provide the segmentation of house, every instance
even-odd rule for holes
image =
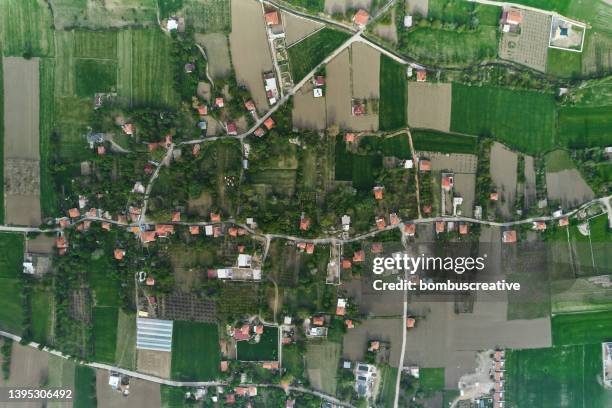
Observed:
[[[285,403],[285,408],[294,408],[295,406],[295,400],[293,400],[287,399]]]
[[[198,143],[199,144],[194,144],[192,148],[192,153],[194,156],[198,156],[200,154],[201,148],[200,144]]]
[[[315,98],[319,98],[323,96],[323,90],[320,88],[313,88],[313,97]]]
[[[66,252],[68,248],[68,243],[64,235],[61,235],[56,238],[55,243],[56,246],[60,255],[64,255]]]
[[[278,25],[280,21],[278,12],[276,10],[267,13],[264,15],[266,23],[269,26],[274,25]]]
[[[192,73],[195,69],[195,64],[194,64],[190,62],[184,65],[184,69],[186,73]]]
[[[518,26],[522,23],[523,19],[523,15],[521,10],[516,8],[509,8],[503,11],[501,21],[502,25]]]
[[[354,133],[346,133],[344,136],[344,141],[348,143],[352,143],[356,141],[355,140],[356,138]]]
[[[115,249],[114,252],[114,258],[117,260],[122,260],[124,257],[126,253],[126,251],[122,249]]]
[[[445,230],[445,222],[443,221],[437,221],[435,224],[435,230],[436,234],[443,233]]]
[[[442,177],[441,183],[442,189],[446,191],[450,191],[452,188],[454,184],[454,179],[453,175],[447,174],[443,174]]]
[[[348,319],[346,320],[345,321],[345,325],[347,329],[350,329],[354,328],[354,324],[352,320]]]
[[[493,201],[498,201],[499,197],[499,194],[497,192],[494,192],[490,193],[490,200]]]
[[[135,129],[134,125],[130,123],[127,123],[122,125],[122,129],[125,134],[132,136],[134,133]]]
[[[140,233],[140,238],[142,243],[144,244],[155,241],[156,236],[156,232],[154,231],[145,231]]]
[[[279,362],[277,361],[271,361],[269,362],[265,362],[262,364],[262,368],[270,370],[274,370],[279,369]]]
[[[432,210],[432,205],[424,205],[423,208],[423,212],[426,214],[431,214]]]
[[[100,145],[98,146],[97,147],[97,154],[100,155],[104,155],[106,151],[106,150],[105,146],[101,145]]]
[[[260,127],[256,129],[253,134],[257,137],[262,137],[265,133],[265,131]]]
[[[375,186],[373,190],[375,199],[378,200],[382,200],[383,198],[384,187],[380,186]]]
[[[306,246],[306,253],[309,254],[313,254],[314,252],[315,245],[312,243],[307,243]]]
[[[233,122],[226,122],[226,127],[227,133],[228,135],[233,136],[237,135],[237,128],[235,123]]]
[[[380,342],[378,341],[371,341],[369,345],[368,350],[370,352],[375,352],[379,351],[380,347]]]
[[[353,17],[353,23],[359,27],[360,28],[364,28],[367,24],[369,20],[369,16],[368,12],[362,9],[359,9],[355,14]]]
[[[218,108],[223,108],[224,106],[224,101],[222,97],[219,97],[215,98],[214,106]]]
[[[408,317],[406,320],[406,327],[409,328],[414,328],[416,321],[416,319],[412,317]]]
[[[416,78],[417,82],[425,82],[426,80],[427,75],[426,70],[422,69],[417,69],[416,72]]]
[[[228,405],[231,405],[235,403],[235,394],[231,393],[226,395],[225,403]]]
[[[68,214],[70,218],[76,218],[80,216],[80,213],[78,209],[76,208],[71,208],[73,209],[69,209]]]
[[[345,214],[341,217],[341,221],[342,227],[344,231],[349,231],[350,227],[350,223],[351,219],[350,216]]]
[[[425,159],[421,159],[420,161],[419,159],[419,170],[424,172],[425,171],[430,171],[431,169],[431,163],[430,161]]]
[[[373,243],[371,247],[371,252],[377,254],[375,253],[380,253],[383,251],[383,247],[382,243]]]
[[[546,230],[546,223],[542,221],[534,221],[533,224],[533,229],[537,231],[542,231]]]
[[[156,224],[155,227],[155,234],[160,237],[166,237],[170,234],[174,233],[174,227],[173,225],[161,224]]]
[[[200,227],[198,226],[190,226],[189,229],[191,235],[198,235],[200,232]]]
[[[166,27],[167,31],[171,31],[179,29],[178,28],[178,20],[174,18],[170,18],[167,20]]]
[[[264,328],[263,324],[259,324],[255,326],[254,329],[255,334],[259,334],[259,335],[263,334],[264,330]]]
[[[459,234],[462,235],[467,235],[469,230],[468,226],[469,225],[464,223],[459,225]]]
[[[308,217],[304,216],[302,216],[300,221],[300,225],[299,226],[300,230],[305,231],[309,229],[310,225],[310,220]]]
[[[325,320],[323,316],[314,316],[311,321],[313,326],[323,326],[325,322]]]
[[[145,284],[148,286],[154,286],[155,284],[155,279],[153,277],[149,276],[148,276],[145,281]]]
[[[256,110],[256,108],[255,104],[253,100],[247,100],[244,105],[246,109],[250,112],[252,112]]]
[[[360,251],[356,251],[353,255],[353,262],[364,262],[365,258],[365,252],[362,250],[358,250]]]
[[[517,235],[515,230],[507,230],[503,232],[503,234],[502,239],[503,243],[515,243],[517,240]]]
[[[227,372],[229,368],[229,362],[226,360],[220,362],[220,371],[223,372]]]
[[[111,227],[111,224],[108,222],[102,222],[101,226],[103,230],[110,231]]]
[[[180,222],[181,218],[181,216],[180,212],[177,211],[173,213],[172,218],[172,222]]]
[[[351,260],[347,258],[344,258],[341,264],[343,269],[350,269],[352,265]]]
[[[321,87],[325,85],[325,77],[321,75],[319,75],[314,78],[314,85],[317,87]]]
[[[338,298],[337,302],[336,315],[339,316],[344,316],[346,313],[347,302],[346,299],[340,298]]]
[[[374,390],[374,385],[378,376],[377,370],[376,366],[368,364],[362,363],[358,363],[354,373],[355,375],[355,390],[359,398],[369,399],[372,395]]]
[[[380,217],[379,216],[376,220],[376,226],[379,230],[383,230],[386,226],[386,223],[384,218]]]
[[[405,28],[410,28],[413,24],[413,16],[411,15],[406,14],[404,17],[403,23]]]
[[[206,116],[208,114],[207,107],[206,105],[199,105],[197,109],[198,114],[202,117],[202,116]]]
[[[269,130],[273,128],[275,123],[273,119],[271,118],[267,118],[263,123],[264,126]]]
[[[410,223],[411,224],[406,224],[404,227],[404,233],[408,236],[415,236],[416,230],[416,224]]]
[[[391,213],[390,216],[390,223],[391,225],[395,225],[399,224],[400,220],[396,213]]]
[[[558,222],[559,222],[559,226],[565,226],[569,225],[569,218],[567,217],[562,217],[564,218],[560,218]]]
[[[210,216],[211,223],[212,222],[221,222],[221,217],[219,213],[212,213],[211,211]]]

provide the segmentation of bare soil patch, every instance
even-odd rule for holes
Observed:
[[[0,378],[0,384],[5,385],[25,387],[29,386],[36,387],[46,382],[49,374],[48,361],[48,354],[39,350],[30,347],[24,346],[14,342],[12,349],[10,375],[8,382]],[[27,406],[40,406],[35,404]]]
[[[529,208],[536,203],[536,177],[534,159],[532,156],[525,155],[525,168],[524,172],[525,178],[524,194],[525,198],[524,204],[526,208]]]
[[[55,241],[53,236],[47,236],[42,234],[35,237],[37,238],[27,240],[27,251],[35,253],[49,254],[53,252],[54,245]]]
[[[312,84],[308,83],[295,93],[293,100],[293,109],[292,114],[293,126],[300,129],[319,130],[325,129],[326,125],[326,105],[325,96],[317,98],[313,97]]]
[[[369,10],[371,4],[371,0],[325,0],[324,7],[325,13],[330,14],[339,13],[346,14],[347,10],[361,8],[367,10]]]
[[[391,8],[391,24],[377,24],[374,28],[374,33],[380,37],[389,41],[395,44],[398,42],[395,13],[395,8]]]
[[[96,370],[96,392],[98,407],[103,408],[128,408],[137,407],[160,408],[161,404],[160,384],[135,378],[130,378],[130,392],[129,396],[125,397],[119,392],[111,388],[108,383],[109,377],[109,372],[104,370]]]
[[[225,34],[219,33],[213,33],[209,34],[195,34],[195,39],[198,44],[202,45],[205,49],[208,60],[208,66],[209,72],[213,79],[214,80],[226,77],[231,71],[231,62],[230,58],[228,40]]]
[[[379,51],[363,43],[357,42],[352,45],[351,67],[352,71],[353,97],[358,98],[379,98],[380,60],[380,55]]]
[[[500,196],[498,203],[498,207],[504,216],[508,216],[512,214],[516,195],[517,173],[517,169],[518,159],[517,154],[509,150],[500,143],[494,142],[491,148],[490,159],[490,168],[492,181]]]
[[[390,343],[390,353],[389,364],[393,367],[398,367],[401,353],[402,337],[402,332],[404,329],[403,319],[399,318],[379,318],[365,320],[357,327],[348,331],[343,339],[343,358],[354,361],[363,361],[365,353],[367,350],[369,340],[378,340]]]
[[[452,97],[451,84],[441,83],[420,83],[412,81],[408,83],[408,105],[407,109],[408,119],[408,123],[411,127],[433,129],[445,132],[450,131],[451,107],[451,101]]]
[[[269,48],[264,24],[262,7],[259,3],[248,0],[233,0],[231,3],[232,31],[230,38],[231,53],[238,83],[246,85],[254,99],[259,113],[263,113],[267,109],[268,104],[264,88],[262,73],[273,70],[272,59]]]
[[[164,378],[170,378],[171,358],[171,353],[159,351],[138,349],[137,352],[137,370],[144,373],[153,375]]]
[[[203,216],[209,214],[209,210],[212,204],[212,198],[210,194],[206,192],[202,192],[200,196],[193,199],[189,199],[188,204],[188,209],[189,213],[194,213],[198,215]]]
[[[21,58],[12,57],[3,59],[4,99],[4,147],[6,222],[10,224],[25,225],[39,225],[41,221],[40,204],[39,123],[39,60],[35,58],[28,60]]]
[[[406,4],[407,10],[410,14],[414,14],[418,13],[419,14],[423,17],[427,17],[428,13],[428,0],[406,0]]]
[[[548,198],[552,200],[560,200],[564,209],[575,207],[587,201],[592,200],[595,196],[592,190],[584,180],[578,170],[573,169],[552,173],[546,173],[546,179]]]
[[[473,173],[455,173],[454,178],[454,190],[457,195],[463,198],[463,202],[460,208],[462,216],[472,217],[473,213],[475,191],[476,175]]]
[[[299,41],[310,34],[323,27],[323,25],[315,21],[281,11],[281,16],[285,31],[285,40],[287,47]]]

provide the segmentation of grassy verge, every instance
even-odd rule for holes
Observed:
[[[216,324],[182,321],[175,321],[173,330],[172,349],[171,378],[178,380],[191,381],[201,381],[212,380],[216,378],[219,372],[220,360],[220,354],[218,334],[218,328]]]
[[[405,67],[388,57],[381,54],[380,67],[380,90],[379,113],[379,130],[391,130],[400,128],[406,125],[407,86],[406,80]]]
[[[476,154],[478,139],[474,137],[464,136],[444,133],[440,132],[423,130],[412,131],[412,139],[415,150],[432,151],[446,153],[455,153]]]
[[[303,78],[322,61],[345,41],[350,37],[348,33],[325,28],[315,34],[289,47],[288,51],[292,74],[294,82],[298,82]]]

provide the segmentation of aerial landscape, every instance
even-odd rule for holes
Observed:
[[[4,185],[0,198],[0,407],[221,407],[612,408],[612,0],[516,0],[512,3],[489,0],[0,0],[0,144]]]

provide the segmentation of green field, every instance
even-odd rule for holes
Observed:
[[[559,127],[559,140],[562,145],[578,148],[598,146],[603,147],[608,146],[612,138],[612,106],[602,106],[600,107],[567,107],[559,109],[558,129]]]
[[[274,361],[278,360],[278,329],[275,327],[264,326],[264,332],[260,337],[259,343],[252,343],[244,341],[238,342],[237,347],[237,360],[244,361]]]
[[[302,378],[305,374],[305,370],[304,357],[302,353],[298,348],[297,345],[291,345],[287,346],[283,346],[282,356],[283,358],[283,367],[286,369],[288,373],[294,376],[294,378]]]
[[[4,180],[4,118],[4,101],[3,78],[3,67],[2,58],[0,58],[0,158],[2,158],[0,167],[0,179]],[[4,188],[0,193],[0,223],[4,224],[4,209]]]
[[[550,149],[555,145],[555,103],[553,95],[527,91],[519,91],[490,86],[474,87],[454,83],[452,89],[452,102],[451,131],[474,135],[489,135],[514,148],[525,152],[534,154]]]
[[[562,345],[598,344],[604,341],[612,341],[612,313],[608,311],[600,312],[568,314],[557,315],[553,316],[551,320],[553,340],[553,345],[557,346]]]
[[[171,378],[176,380],[191,381],[204,381],[213,380],[217,378],[219,372],[220,360],[220,353],[218,331],[217,324],[183,321],[174,321],[172,344]]]
[[[574,164],[568,153],[564,150],[555,150],[550,152],[545,155],[546,171],[552,173],[575,168]]]
[[[411,131],[414,149],[418,151],[430,151],[446,153],[453,153],[476,154],[478,139],[475,137],[464,136],[433,131],[421,130]]]
[[[570,3],[574,0],[517,0],[515,3],[537,8],[545,10],[550,10],[559,12],[561,14],[565,14],[568,10]],[[585,5],[582,7],[590,7]]]
[[[97,406],[96,387],[96,370],[90,367],[81,365],[77,365],[75,371],[73,408],[94,408]]]
[[[211,0],[183,0],[186,12],[186,24],[193,27],[198,32],[206,33],[215,32],[224,32],[229,33],[231,30],[231,9],[229,1]]]
[[[188,390],[187,388],[177,387],[161,384],[160,386],[161,408],[182,408],[186,406],[185,398],[185,394]]]
[[[45,344],[48,342],[52,323],[53,307],[53,294],[52,292],[41,287],[35,287],[32,293],[31,300],[31,323],[32,339],[39,343]]]
[[[315,34],[310,36],[305,39],[294,44],[287,49],[291,67],[292,76],[295,83],[299,82],[304,77],[338,47],[349,38],[349,34],[328,28],[324,28]]]
[[[12,234],[2,233],[0,236],[0,328],[8,331],[12,333],[21,334],[24,317],[23,313],[21,296],[22,288],[21,279],[24,245],[23,236],[20,234]]]
[[[22,56],[26,57],[39,56],[54,56],[54,32],[52,28],[53,20],[48,6],[45,2],[37,0],[4,0],[0,2],[0,18],[2,18],[2,28],[1,26],[3,55],[8,56]]]
[[[324,7],[325,1],[323,0],[287,0],[287,3],[291,4],[295,6],[301,7],[311,12],[316,13],[324,11]]]
[[[440,391],[444,389],[445,385],[445,368],[421,368],[419,375],[421,388],[426,391]]]
[[[104,306],[115,307],[119,306],[119,299],[118,295],[119,289],[119,284],[116,278],[110,275],[109,272],[113,269],[112,260],[104,254],[99,257],[93,258],[89,264],[89,284],[94,293],[96,304],[96,306]]]
[[[381,54],[380,59],[380,89],[379,112],[379,130],[393,130],[406,126],[406,119],[407,87],[405,70],[405,66],[398,63],[385,55]]]
[[[472,31],[459,32],[455,30],[449,30],[426,28],[418,28],[405,34],[405,40],[400,50],[404,54],[409,55],[422,63],[431,64],[440,64],[446,66],[463,66],[473,64],[488,59],[494,59],[497,55],[497,28],[483,25]]]
[[[398,369],[394,367],[388,365],[384,365],[379,367],[380,372],[380,376],[382,383],[381,388],[378,395],[377,402],[377,406],[390,408],[394,406],[394,401],[396,389],[396,381],[398,373]]]
[[[407,134],[403,133],[392,137],[384,137],[368,136],[360,138],[359,147],[364,149],[369,152],[376,152],[387,157],[395,157],[399,159],[409,159],[412,157],[410,147],[409,139]]]
[[[566,78],[575,77],[579,77],[582,72],[582,53],[574,52],[570,52],[563,50],[553,48],[549,48],[547,57],[546,70],[547,73],[555,76]]]
[[[336,180],[348,181],[352,181],[355,188],[362,190],[368,190],[372,188],[375,181],[375,175],[382,167],[382,155],[374,153],[365,155],[363,154],[354,154],[347,151],[342,135],[338,135],[336,139],[335,156],[335,174]],[[387,149],[394,149],[396,141],[387,144]]]
[[[134,370],[136,367],[136,319],[135,315],[126,314],[123,310],[119,309],[118,314],[117,335],[117,341],[115,361],[118,366]]]
[[[307,343],[307,350],[305,355],[306,367],[306,371],[310,378],[311,387],[331,395],[335,395],[337,386],[337,375],[338,367],[342,352],[342,347],[341,343],[326,341],[319,342],[311,342]],[[316,380],[320,384],[314,384]]]
[[[117,66],[115,61],[106,61],[86,59],[78,59],[75,64],[76,72],[76,92],[79,97],[93,97],[96,92],[109,92],[115,89],[117,74]]]
[[[99,362],[114,364],[116,355],[117,334],[118,314],[118,308],[114,307],[93,307],[93,332],[94,354],[94,359]]]
[[[41,212],[43,218],[52,216],[57,214],[58,199],[50,169],[52,157],[51,138],[54,127],[54,79],[55,59],[44,58],[40,60],[39,70],[40,80],[39,79],[40,89],[39,132],[40,154],[40,192]]]
[[[76,30],[74,33],[74,58],[85,58],[106,59],[117,60],[117,31],[90,31]]]
[[[602,351],[601,344],[580,346],[568,346],[538,349],[518,350],[508,350],[506,360],[506,403],[511,407],[527,407],[550,408],[566,407],[579,408],[604,407],[612,405],[612,392],[601,385],[602,365]]]

